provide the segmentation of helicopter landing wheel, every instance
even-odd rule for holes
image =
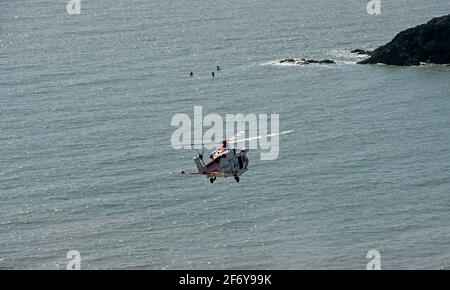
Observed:
[[[235,181],[238,183],[239,183],[240,179],[238,176],[234,176]]]

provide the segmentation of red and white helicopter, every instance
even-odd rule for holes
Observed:
[[[211,183],[214,183],[217,177],[227,178],[233,176],[236,182],[240,182],[240,176],[248,170],[249,160],[247,156],[248,149],[239,149],[229,148],[229,145],[254,140],[260,139],[264,137],[269,137],[278,136],[294,132],[296,130],[291,130],[278,133],[273,133],[268,135],[251,137],[252,138],[238,139],[236,138],[240,137],[242,132],[236,134],[232,137],[223,139],[222,145],[214,150],[210,155],[211,161],[205,164],[203,157],[203,151],[193,158],[195,164],[198,170],[197,172],[188,172],[182,171],[181,174],[186,175],[204,175],[208,177]],[[201,144],[202,148],[206,144]]]

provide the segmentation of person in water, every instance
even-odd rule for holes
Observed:
[[[212,77],[214,78],[215,77],[215,73],[213,71],[212,73]]]
[[[219,65],[217,65],[216,68],[217,72],[218,71],[221,69]]]
[[[195,76],[193,75],[195,74],[191,71],[189,75],[191,77]]]

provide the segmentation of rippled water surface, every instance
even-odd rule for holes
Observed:
[[[450,12],[449,0],[421,1],[382,1],[382,15],[374,16],[366,14],[366,1],[349,0],[337,2],[324,1],[198,0],[181,1],[143,0],[81,1],[82,15],[68,16],[64,1],[41,0],[37,1],[0,0],[0,268],[64,269],[68,250],[80,250],[83,269],[117,268],[122,269],[312,269],[341,268],[366,269],[368,250],[377,249],[382,254],[382,268],[449,268],[450,254],[450,68],[437,66],[407,68],[356,65],[357,58],[348,52],[354,48],[374,48],[387,42],[398,32]],[[281,154],[276,161],[260,161],[258,152],[250,152],[250,168],[238,184],[231,180],[219,180],[212,186],[206,178],[180,177],[179,171],[195,167],[191,159],[195,151],[176,151],[169,147],[172,132],[171,119],[175,113],[193,114],[193,106],[203,106],[205,113],[279,113],[281,130],[296,129],[295,134],[281,138]],[[337,65],[287,66],[274,65],[274,61],[286,57],[298,58],[335,59]],[[223,68],[212,80],[211,73],[217,64]],[[193,78],[186,77],[189,71],[196,72]]]

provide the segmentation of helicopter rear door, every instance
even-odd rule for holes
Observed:
[[[239,169],[243,169],[244,167],[244,162],[242,156],[240,156],[242,155],[238,156]]]

